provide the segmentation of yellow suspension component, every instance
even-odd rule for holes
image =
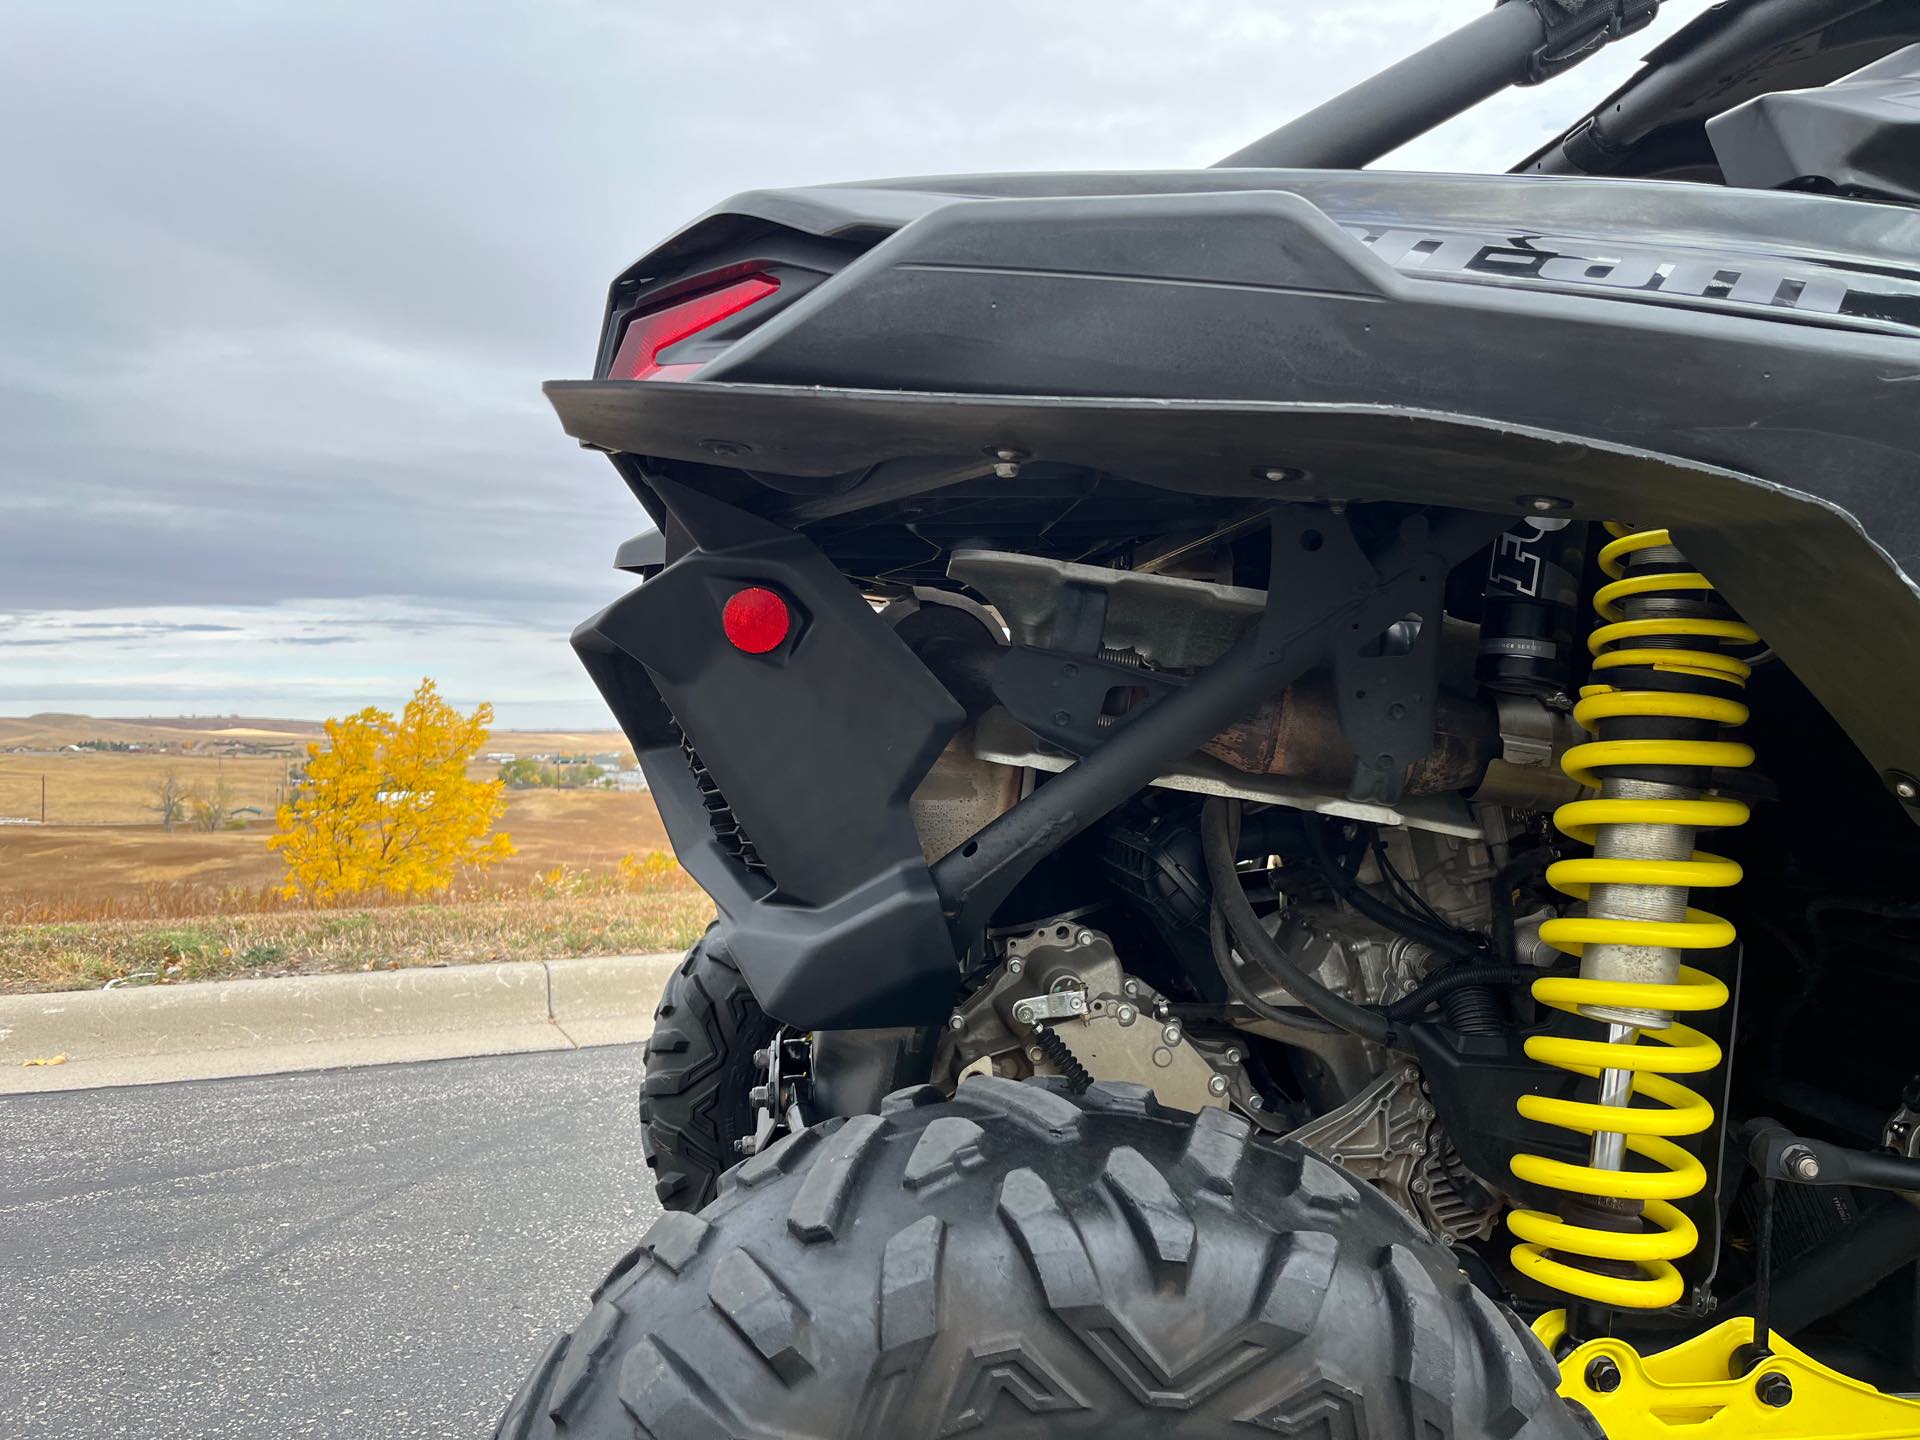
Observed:
[[[1679,1344],[1643,1358],[1620,1338],[1595,1339],[1575,1348],[1561,1360],[1560,1394],[1589,1408],[1610,1440],[1910,1440],[1920,1433],[1920,1402],[1884,1393],[1820,1364],[1777,1336],[1770,1337],[1770,1354],[1748,1367],[1754,1331],[1752,1318],[1736,1317]],[[1565,1334],[1565,1314],[1557,1310],[1534,1323],[1535,1334],[1551,1349],[1557,1349]]]
[[[1592,793],[1557,809],[1556,828],[1599,853],[1550,866],[1548,883],[1587,905],[1588,914],[1551,920],[1540,931],[1545,942],[1584,961],[1580,977],[1540,979],[1531,992],[1545,1006],[1612,1022],[1609,1040],[1536,1035],[1524,1047],[1530,1059],[1603,1082],[1602,1103],[1529,1095],[1517,1102],[1524,1118],[1589,1137],[1593,1163],[1583,1165],[1522,1153],[1510,1162],[1514,1175],[1530,1184],[1604,1202],[1639,1202],[1643,1229],[1608,1229],[1524,1208],[1509,1216],[1515,1268],[1536,1281],[1584,1300],[1620,1308],[1663,1308],[1683,1299],[1684,1282],[1674,1264],[1698,1245],[1697,1229],[1676,1204],[1705,1188],[1706,1171],[1675,1139],[1708,1131],[1714,1119],[1710,1102],[1670,1076],[1704,1073],[1718,1066],[1722,1052],[1711,1038],[1671,1017],[1717,1009],[1729,998],[1725,984],[1695,967],[1671,963],[1665,983],[1609,978],[1588,957],[1589,948],[1626,947],[1638,954],[1723,948],[1736,938],[1730,922],[1684,903],[1690,891],[1734,886],[1742,876],[1736,861],[1690,848],[1693,831],[1742,825],[1749,816],[1745,803],[1634,781],[1632,767],[1743,768],[1755,759],[1750,746],[1699,735],[1712,726],[1739,726],[1749,713],[1735,694],[1749,676],[1749,666],[1719,647],[1757,642],[1751,626],[1702,612],[1713,587],[1703,574],[1680,567],[1667,530],[1635,532],[1609,524],[1614,539],[1599,555],[1608,582],[1593,597],[1602,624],[1589,636],[1596,681],[1583,689],[1573,717],[1596,739],[1567,751],[1562,769]],[[1609,737],[1601,733],[1608,722],[1692,722],[1692,738]],[[1647,551],[1659,567],[1628,575],[1628,562]]]

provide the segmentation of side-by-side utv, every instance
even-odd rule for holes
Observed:
[[[581,1326],[548,1349],[500,1424],[503,1438],[1296,1436],[1343,1440],[1920,1436],[1920,122],[1920,2],[1724,0],[1676,32],[1602,105],[1504,176],[1371,172],[1366,165],[1502,87],[1542,81],[1650,20],[1658,0],[1506,0],[1464,28],[1206,171],[913,178],[744,194],[695,221],[614,281],[592,378],[547,386],[567,433],[605,454],[656,526],[618,551],[639,586],[577,630],[573,645],[638,753],[678,857],[719,912],[661,999],[640,1099],[645,1154],[666,1213],[612,1269]]]

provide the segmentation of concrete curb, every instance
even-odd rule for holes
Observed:
[[[682,957],[676,954],[537,961],[0,997],[0,1095],[626,1043],[646,1038],[661,988]],[[67,1055],[60,1065],[23,1065],[23,1061]]]

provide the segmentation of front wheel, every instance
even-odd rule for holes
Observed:
[[[949,1102],[932,1086],[896,1093],[879,1114],[827,1122],[786,1139],[728,1173],[705,1212],[666,1214],[604,1282],[583,1325],[551,1346],[500,1424],[501,1440],[789,1436],[1166,1437],[1264,1433],[1346,1440],[1571,1440],[1596,1433],[1555,1395],[1556,1367],[1521,1323],[1466,1282],[1447,1252],[1381,1196],[1298,1146],[1265,1138],[1220,1109],[1194,1117],[1159,1107],[1144,1088],[1099,1083],[1079,1097],[1047,1083],[974,1078]]]

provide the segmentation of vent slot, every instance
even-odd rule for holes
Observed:
[[[681,748],[700,793],[710,826],[719,844],[749,872],[766,877],[770,882],[773,878],[751,839],[736,817],[719,786],[702,762],[690,739],[682,730]]]

